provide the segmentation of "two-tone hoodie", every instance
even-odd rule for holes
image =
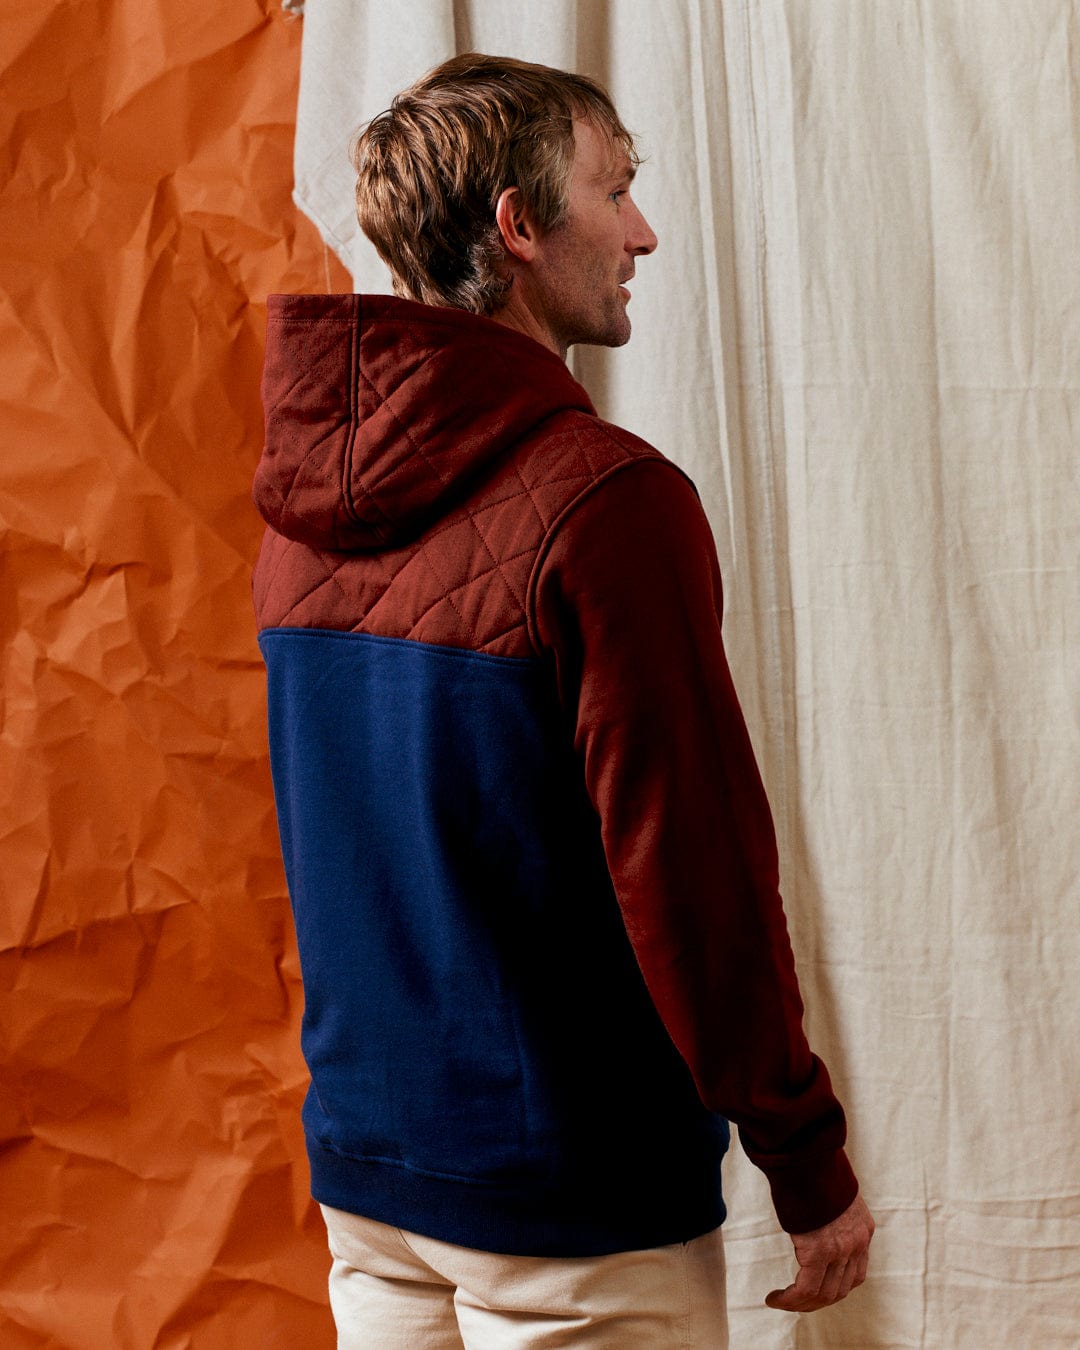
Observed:
[[[267,438],[254,495],[268,528],[255,571],[254,596],[268,681],[271,762],[282,846],[306,991],[302,1042],[312,1081],[303,1112],[315,1198],[338,1208],[460,1245],[512,1254],[581,1256],[686,1241],[723,1221],[720,1168],[732,1119],[751,1159],[767,1173],[780,1223],[794,1233],[824,1225],[849,1205],[857,1187],[844,1153],[844,1115],[801,1030],[802,1009],[779,892],[774,828],[721,643],[721,586],[712,536],[691,482],[654,448],[601,419],[562,361],[537,342],[486,318],[383,296],[271,297],[263,384]]]

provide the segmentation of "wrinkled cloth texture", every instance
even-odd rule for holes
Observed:
[[[1073,1347],[1080,1303],[1080,1024],[1078,894],[1080,596],[1076,428],[1080,421],[1080,164],[1075,62],[1080,6],[1065,0],[1019,8],[1006,0],[837,5],[778,0],[636,4],[376,3],[324,0],[308,11],[297,142],[296,194],[364,290],[387,290],[386,272],[352,230],[348,134],[420,73],[457,50],[500,52],[589,72],[606,81],[647,158],[633,190],[660,243],[639,265],[630,308],[635,334],[625,351],[573,351],[571,365],[604,416],[656,444],[692,474],[711,516],[725,581],[725,641],[778,824],[782,882],[811,1033],[849,1110],[851,1155],[878,1223],[868,1284],[835,1309],[793,1319],[759,1307],[764,1291],[789,1282],[790,1248],[774,1230],[764,1186],[732,1156],[724,1165],[733,1346]]]
[[[303,1112],[317,1200],[470,1248],[532,1256],[593,1255],[691,1240],[724,1220],[717,1177],[731,1118],[770,1182],[783,1226],[802,1233],[834,1220],[854,1199],[855,1182],[843,1153],[844,1119],[823,1066],[810,1055],[777,881],[775,834],[722,646],[722,586],[708,524],[687,476],[643,441],[600,419],[562,361],[540,343],[487,318],[384,296],[271,296],[263,390],[267,438],[253,493],[268,526],[252,583],[267,671],[274,790],[305,979],[304,1049],[314,1082]]]
[[[310,1195],[299,1113],[307,1081],[298,1045],[301,992],[266,759],[264,680],[250,609],[250,571],[263,529],[249,496],[263,431],[259,392],[267,292],[349,283],[289,198],[301,27],[271,5],[45,3],[4,9],[0,281],[3,360],[0,451],[0,892],[0,1344],[7,1350],[233,1350],[241,1346],[333,1347],[324,1226]]]

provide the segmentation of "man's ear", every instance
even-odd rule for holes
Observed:
[[[535,256],[538,233],[518,187],[511,187],[503,190],[498,199],[495,210],[495,217],[503,243],[511,257],[523,262],[531,262]]]

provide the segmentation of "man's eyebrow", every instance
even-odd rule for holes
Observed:
[[[637,166],[627,159],[616,160],[613,164],[605,167],[596,177],[596,182],[606,184],[610,182],[633,182],[637,172]]]

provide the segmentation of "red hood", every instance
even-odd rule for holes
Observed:
[[[305,296],[269,296],[266,352],[262,389],[267,439],[254,484],[254,501],[266,521],[278,533],[325,550],[373,550],[402,543],[455,504],[468,482],[502,451],[551,415],[570,408],[595,413],[588,396],[556,355],[537,342],[494,321],[455,309],[430,307],[392,297],[351,295]]]

